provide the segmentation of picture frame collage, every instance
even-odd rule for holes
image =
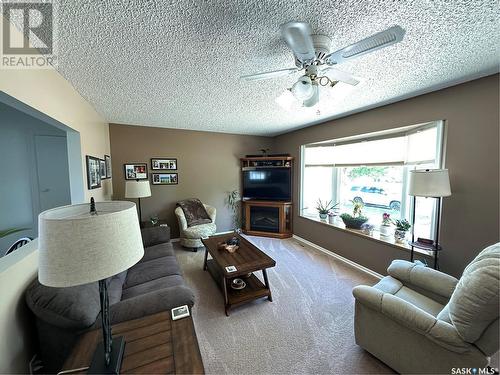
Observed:
[[[151,173],[151,185],[178,185],[178,162],[176,158],[151,158],[150,163],[151,171],[156,171]],[[148,168],[147,163],[140,163],[133,162],[124,164],[124,172],[125,180],[148,180]],[[170,172],[175,171],[177,172]]]
[[[104,155],[103,159],[90,155],[86,155],[86,163],[87,181],[88,189],[90,190],[102,187],[101,181],[112,178],[111,159],[109,155]]]

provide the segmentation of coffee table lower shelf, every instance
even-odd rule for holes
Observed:
[[[217,264],[215,260],[209,259],[207,262],[207,269],[224,295],[225,303],[225,309],[226,315],[228,315],[229,309],[234,306],[246,303],[261,298],[266,297],[272,302],[272,297],[270,288],[263,283],[253,274],[248,278],[237,276],[229,278],[225,278],[223,272]],[[245,288],[238,290],[233,289],[231,286],[232,278],[239,277],[244,280],[246,284]],[[267,280],[266,269],[262,270],[265,280]]]

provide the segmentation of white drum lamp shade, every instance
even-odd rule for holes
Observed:
[[[135,203],[123,201],[95,202],[96,214],[90,214],[90,204],[82,204],[59,207],[42,212],[39,216],[39,280],[41,284],[53,287],[67,287],[99,281],[120,273],[135,264],[142,258],[144,251]]]
[[[143,198],[151,196],[151,192],[150,185],[148,180],[139,180],[137,181],[126,181],[125,192],[125,198]]]
[[[414,170],[410,171],[409,182],[409,196],[430,197],[445,197],[451,195],[451,192],[448,169],[423,169],[421,170]]]

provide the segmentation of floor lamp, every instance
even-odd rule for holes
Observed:
[[[97,345],[88,373],[97,374],[119,374],[124,351],[125,341],[123,337],[112,338],[109,314],[109,303],[106,279],[128,269],[143,257],[144,251],[135,204],[131,202],[113,201],[95,203],[92,197],[91,203],[65,206],[45,211],[39,215],[39,270],[38,277],[41,284],[52,287],[70,287],[98,281],[100,299],[103,341]]]
[[[150,185],[148,180],[137,180],[133,181],[126,181],[125,192],[125,198],[138,198],[139,220],[141,227],[142,225],[141,199],[141,198],[150,197],[151,193]]]
[[[411,259],[413,262],[414,251],[414,247],[420,248],[426,250],[430,250],[434,252],[434,268],[438,269],[438,253],[441,249],[439,242],[442,197],[451,196],[451,191],[449,179],[449,174],[447,169],[424,169],[420,170],[414,170],[410,171],[409,186],[409,195],[413,197],[412,228]],[[429,197],[437,199],[436,222],[435,239],[433,244],[425,245],[415,241],[415,229],[416,197]]]

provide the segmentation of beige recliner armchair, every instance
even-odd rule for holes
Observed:
[[[188,227],[186,218],[181,207],[177,207],[174,212],[177,218],[180,232],[180,239],[179,241],[182,246],[190,248],[196,252],[198,248],[203,247],[202,238],[206,238],[216,233],[216,226],[215,222],[216,218],[216,208],[209,205],[203,204],[208,215],[212,222],[210,223],[197,225]]]
[[[500,242],[485,249],[467,266],[460,280],[438,271],[413,263],[401,260],[394,260],[388,269],[389,276],[383,278],[374,287],[359,286],[352,289],[355,300],[355,333],[356,343],[400,373],[452,373],[452,368],[485,368],[489,363],[489,357],[499,351],[499,294],[500,272]]]

